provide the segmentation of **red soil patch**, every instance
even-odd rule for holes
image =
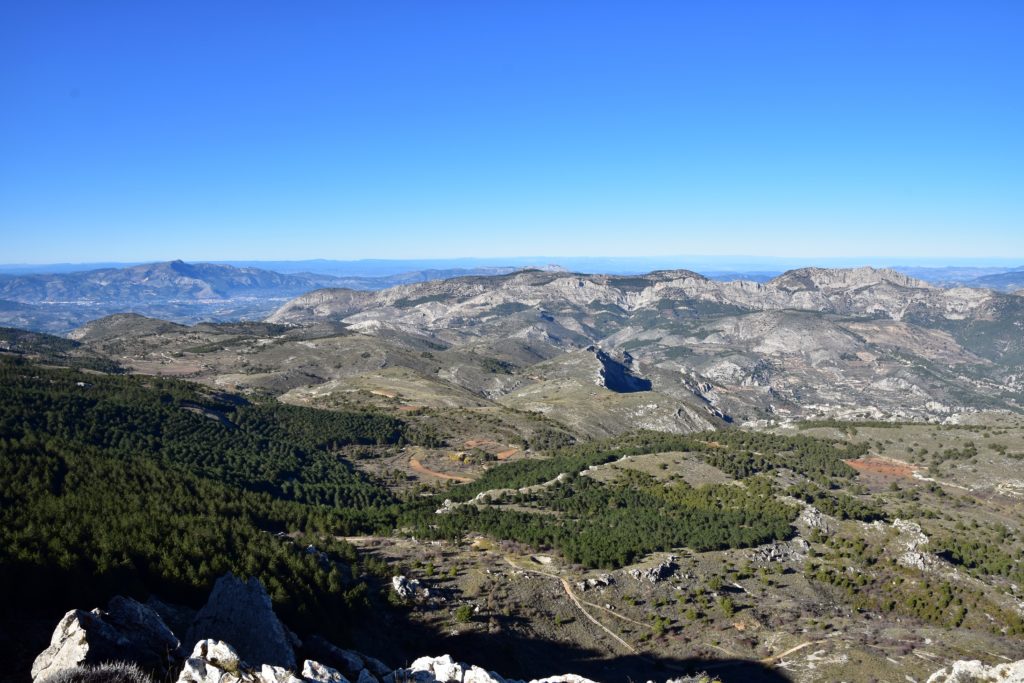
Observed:
[[[843,461],[863,475],[877,475],[900,478],[912,478],[917,468],[907,463],[896,460],[873,457],[858,459]]]
[[[512,448],[497,453],[496,457],[499,461],[506,460],[518,454],[521,451],[517,448]]]

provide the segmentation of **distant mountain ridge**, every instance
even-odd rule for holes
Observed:
[[[272,323],[305,326],[330,322],[379,339],[406,339],[484,354],[526,369],[523,377],[487,391],[509,405],[543,412],[564,407],[537,398],[564,393],[567,381],[581,390],[587,377],[602,370],[586,349],[594,349],[627,365],[638,378],[651,381],[651,406],[690,405],[695,396],[711,415],[724,419],[798,415],[894,417],[944,417],[980,406],[1018,408],[1024,403],[1024,298],[984,289],[937,287],[894,270],[866,268],[840,269],[804,268],[786,272],[764,283],[745,281],[720,282],[688,270],[660,271],[637,277],[523,270],[504,276],[460,278],[402,286],[374,292],[343,289],[317,290],[291,300],[266,319]],[[680,421],[684,414],[669,418],[660,412],[659,425]],[[452,369],[444,375],[463,382],[463,371]]]
[[[343,277],[304,272],[285,274],[257,268],[207,263],[192,264],[177,260],[123,267],[52,273],[0,274],[0,323],[39,331],[65,332],[87,321],[113,313],[133,312],[180,322],[219,321],[263,318],[290,297],[323,287],[343,287],[361,290],[377,289],[468,274],[497,274],[511,272],[512,267],[494,268],[415,271],[382,277]]]

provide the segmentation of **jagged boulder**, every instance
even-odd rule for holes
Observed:
[[[409,579],[403,575],[397,575],[392,577],[392,587],[397,595],[404,600],[411,600],[415,598],[420,589],[420,582],[415,579]]]
[[[212,640],[201,640],[196,644],[190,657],[186,660],[176,683],[237,683],[243,680],[253,680],[252,677],[245,679],[244,665],[237,652],[228,644],[220,641]]]
[[[455,662],[449,654],[438,657],[422,657],[414,661],[410,667],[396,671],[390,677],[390,681],[411,681],[415,683],[506,683],[506,679],[493,672],[489,672],[479,667]]]
[[[606,573],[594,578],[588,578],[576,583],[576,587],[581,593],[591,589],[600,588],[605,588],[611,586],[614,582],[612,575]]]
[[[217,580],[206,605],[198,612],[185,642],[192,643],[210,639],[231,643],[245,661],[264,663],[294,669],[297,664],[291,640],[286,630],[273,611],[270,597],[260,581],[254,577],[245,582],[229,573]]]
[[[34,661],[31,672],[33,681],[40,681],[67,669],[111,661],[130,662],[159,674],[165,673],[173,657],[179,654],[180,643],[156,612],[130,598],[115,596],[110,602],[106,611],[95,609],[91,611],[71,610],[59,622],[51,638],[50,645]]]
[[[248,665],[230,645],[221,641],[206,639],[197,643],[191,655],[186,661],[176,683],[341,683],[346,680],[335,671],[316,662],[307,661],[303,670],[311,673],[310,677],[300,678],[287,668],[264,663],[257,668]]]
[[[646,580],[653,584],[669,578],[676,573],[679,567],[676,563],[676,556],[670,556],[667,560],[654,567],[643,569],[634,569],[629,572],[632,577],[638,581]]]

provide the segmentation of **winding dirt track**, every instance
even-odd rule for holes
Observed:
[[[582,601],[576,596],[569,582],[564,578],[555,574],[534,569],[529,569],[519,566],[510,558],[506,556],[505,560],[513,569],[544,576],[558,580],[561,584],[566,594],[583,615],[631,653],[644,656],[635,648],[597,620],[583,605],[587,605],[604,610],[617,617],[650,629],[650,625],[641,623],[590,602]],[[774,666],[782,659],[809,646],[826,642],[824,639],[815,641],[806,641],[783,652],[758,660],[752,660],[766,666]],[[735,667],[737,662],[708,663],[706,669]],[[715,648],[738,660],[742,660],[742,657],[722,648]],[[669,668],[677,669],[679,667],[669,666]]]
[[[410,468],[417,473],[438,478],[466,483],[474,481],[470,478],[452,474],[434,471],[427,468],[414,456],[409,461]]]
[[[558,580],[561,584],[565,592],[570,599],[585,617],[601,629],[608,635],[625,648],[632,654],[640,654],[635,648],[600,622],[592,615],[588,612],[581,602],[576,596],[567,580],[555,574],[532,569],[527,569],[517,565],[510,557],[505,557],[506,562],[515,569],[522,571],[541,575]]]

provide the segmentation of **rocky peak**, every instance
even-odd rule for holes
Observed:
[[[261,582],[254,577],[245,582],[229,573],[217,580],[205,606],[198,612],[185,642],[192,643],[208,639],[224,640],[232,643],[245,659],[294,669],[296,662],[294,652],[286,630],[273,612],[271,600]]]
[[[895,270],[867,267],[830,269],[810,267],[788,271],[771,280],[768,284],[779,290],[788,292],[809,291],[817,291],[828,293],[844,290],[852,290],[882,284],[889,284],[907,288],[933,289],[932,285],[924,281],[915,279]]]

